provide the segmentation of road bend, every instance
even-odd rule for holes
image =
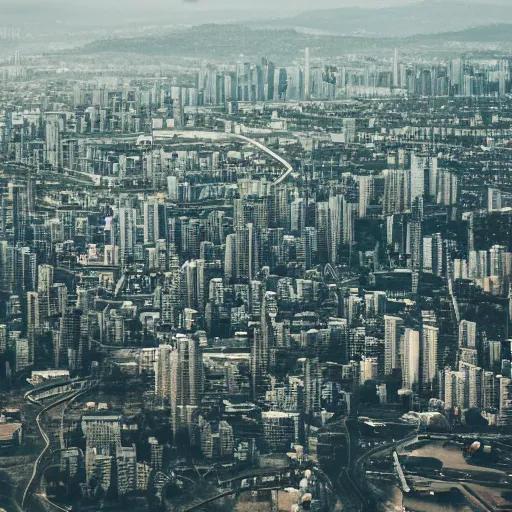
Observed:
[[[83,389],[72,393],[67,394],[48,405],[41,410],[36,417],[36,423],[40,433],[45,443],[45,445],[34,463],[31,477],[24,491],[21,503],[21,507],[25,510],[25,505],[30,492],[30,489],[33,485],[39,471],[41,461],[48,450],[50,446],[50,438],[47,433],[43,428],[41,419],[44,414],[48,411],[68,401],[74,400],[77,396],[83,392]],[[31,403],[41,405],[29,395],[27,398]]]

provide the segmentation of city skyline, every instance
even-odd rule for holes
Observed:
[[[260,3],[258,16],[279,8],[274,20],[250,23],[251,11],[239,2],[220,2],[211,16],[207,2],[130,4],[105,3],[8,6],[0,1],[11,18],[0,26],[0,485],[0,505],[8,512],[127,510],[135,512],[190,511],[355,512],[505,510],[511,507],[512,457],[512,45],[506,7],[427,2],[380,9],[332,9],[285,15],[286,6]]]

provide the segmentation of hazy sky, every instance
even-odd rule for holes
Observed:
[[[78,7],[111,10],[116,8],[121,16],[124,11],[139,11],[144,10],[149,11],[158,10],[187,12],[211,10],[249,10],[257,12],[264,18],[266,11],[298,11],[322,9],[341,7],[353,7],[376,8],[388,6],[411,4],[421,2],[421,0],[0,0],[0,7],[5,8],[9,11],[14,10],[19,11],[28,6],[39,10],[49,7],[61,6],[65,8],[74,10]],[[452,1],[463,3],[497,4],[506,5],[511,0],[428,0],[434,2],[448,2]]]
[[[289,10],[305,10],[351,6],[374,7],[415,3],[416,0],[256,0],[135,0],[16,0],[0,0],[0,6],[19,8],[24,5],[37,5],[40,9],[46,5],[78,5],[110,8],[117,8],[121,11],[127,9],[139,8],[143,6],[147,9],[161,8],[172,9],[183,11],[227,9],[242,9],[259,10],[266,8]]]
[[[270,8],[288,10],[310,10],[340,7],[363,7],[367,8],[409,4],[421,2],[423,0],[0,0],[0,6],[10,8],[20,8],[27,5],[36,6],[40,8],[59,5],[66,6],[102,7],[108,9],[116,8],[121,12],[126,9],[143,8],[150,10],[155,8],[168,10],[172,9],[182,11],[228,9],[242,9],[261,10]],[[504,5],[508,4],[510,0],[431,0],[429,1],[442,3],[452,1],[463,3],[499,4]]]
[[[0,23],[13,24],[49,26],[57,22],[64,26],[86,25],[90,27],[128,22],[130,23],[159,22],[167,24],[186,24],[257,19],[266,19],[290,15],[304,11],[345,7],[355,7],[374,8],[403,5],[418,3],[418,0],[0,0]],[[463,3],[480,3],[487,6],[491,3],[505,5],[512,0],[428,0],[428,2],[446,3],[450,2]]]

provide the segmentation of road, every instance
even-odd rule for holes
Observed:
[[[352,448],[352,441],[347,424],[348,417],[343,419],[342,424],[347,433],[348,459],[347,467],[343,468],[337,483],[349,491],[353,498],[354,504],[353,509],[362,512],[374,512],[375,508],[375,504],[371,495],[368,491],[368,487],[365,485],[364,474],[362,469],[366,461],[372,457],[381,453],[387,453],[393,450],[397,450],[404,445],[414,441],[417,437],[417,433],[415,432],[400,440],[394,441],[374,448],[366,452],[353,461]]]
[[[30,492],[30,488],[33,486],[39,471],[41,461],[50,447],[51,443],[50,437],[44,429],[42,423],[42,417],[46,412],[59,406],[60,405],[65,404],[62,415],[70,402],[73,402],[77,397],[89,391],[90,387],[87,388],[69,392],[43,408],[36,417],[36,423],[40,433],[45,443],[45,445],[34,464],[31,477],[24,491],[21,503],[21,507],[25,510],[25,505]],[[31,403],[38,406],[42,405],[33,398],[32,398],[31,394],[27,394],[26,399]]]
[[[276,179],[272,182],[272,186],[276,186],[283,182],[289,175],[293,173],[293,169],[292,165],[279,155],[266,146],[255,140],[240,134],[222,132],[218,131],[198,130],[165,130],[159,133],[158,131],[154,132],[154,136],[160,138],[173,138],[176,136],[185,138],[200,139],[200,138],[216,140],[223,139],[233,139],[245,142],[261,150],[270,156],[284,167],[284,172]]]
[[[293,167],[286,160],[276,153],[259,142],[242,135],[236,134],[231,134],[231,137],[240,140],[244,141],[256,147],[266,153],[280,163],[285,167],[285,172],[275,180],[272,184],[276,186],[283,182],[293,171]]]

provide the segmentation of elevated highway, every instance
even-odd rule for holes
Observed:
[[[247,491],[258,491],[281,490],[289,487],[292,483],[292,475],[293,469],[289,467],[283,467],[270,470],[249,470],[236,477],[222,481],[219,480],[216,485],[212,486],[212,493],[209,495],[200,495],[196,498],[180,505],[173,501],[165,499],[165,487],[162,491],[166,510],[176,512],[191,512],[195,510],[202,509],[212,503],[224,497],[235,495]],[[327,492],[321,494],[325,497],[329,495],[334,495],[333,486],[327,477],[317,468],[312,468],[318,485]],[[322,503],[324,510],[333,510],[329,503]]]
[[[44,426],[43,417],[47,412],[60,406],[64,405],[62,415],[70,402],[72,402],[82,394],[87,392],[92,388],[97,385],[97,381],[90,379],[73,379],[73,380],[53,382],[33,389],[29,391],[25,394],[25,399],[32,404],[42,408],[36,417],[36,423],[41,436],[45,445],[35,461],[30,479],[26,486],[22,496],[21,507],[28,512],[31,508],[26,508],[27,501],[40,473],[41,463],[51,446],[51,438]],[[44,407],[41,401],[46,398],[57,398],[49,404]],[[62,436],[59,435],[59,440],[62,444]],[[62,428],[62,417],[60,424]]]
[[[66,379],[62,380],[56,380],[36,387],[26,392],[23,398],[35,405],[42,405],[42,401],[51,398],[71,392],[78,391],[90,386],[91,380],[89,379]]]
[[[201,139],[205,139],[214,141],[231,140],[237,140],[249,144],[267,154],[284,167],[283,173],[273,181],[272,185],[277,186],[289,177],[293,172],[293,168],[291,164],[275,152],[261,143],[249,137],[239,134],[216,131],[200,130],[202,131],[178,130],[153,131],[153,139],[163,140],[168,139],[172,139],[176,137],[187,138],[192,140]]]

